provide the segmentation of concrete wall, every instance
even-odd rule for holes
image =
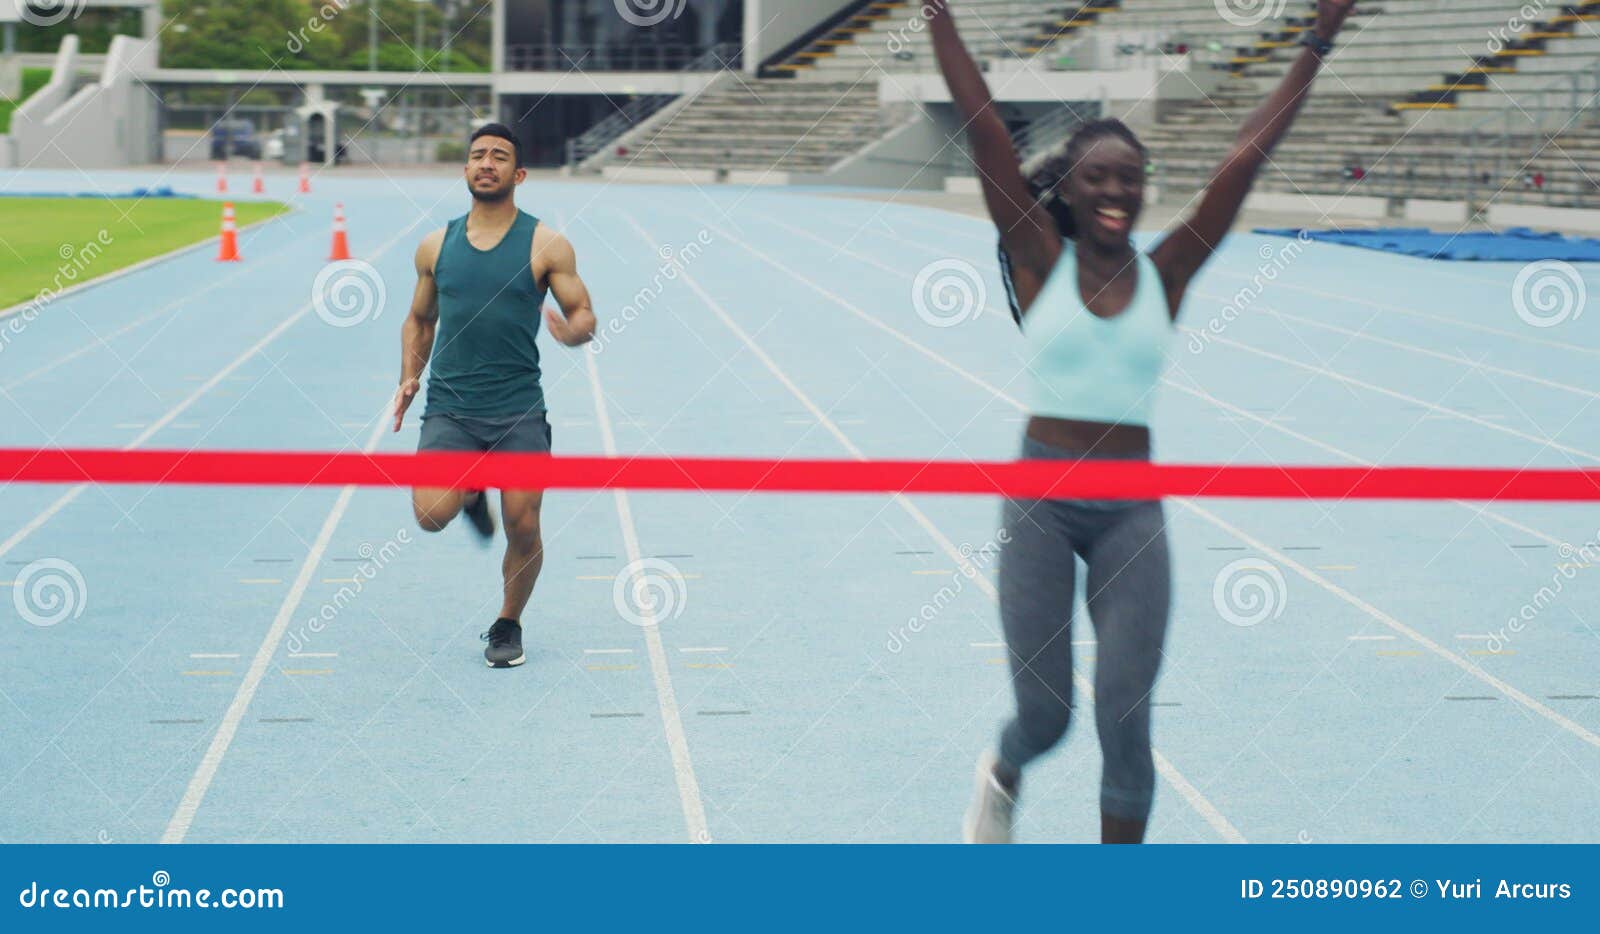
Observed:
[[[1588,232],[1600,232],[1600,210],[1555,208],[1533,205],[1496,205],[1490,206],[1487,212],[1487,219],[1492,226],[1499,227],[1524,226],[1538,228],[1555,228]]]
[[[121,36],[113,38],[102,79],[69,95],[76,54],[76,36],[64,42],[52,82],[24,103],[12,120],[17,155],[23,164],[88,168],[121,166],[155,161],[160,155],[155,101],[134,75],[155,65],[155,46],[151,41]]]
[[[14,166],[28,165],[41,153],[49,139],[45,124],[49,117],[71,97],[79,64],[79,41],[76,35],[67,35],[52,62],[52,77],[49,83],[37,91],[14,111],[6,143],[0,147],[9,163]]]
[[[1359,196],[1309,195],[1293,193],[1254,192],[1246,198],[1245,210],[1275,213],[1307,214],[1312,213],[1326,217],[1346,217],[1379,220],[1387,219],[1389,207],[1389,199]]]
[[[972,167],[960,139],[961,129],[951,107],[926,107],[920,109],[905,123],[821,176],[802,176],[796,181],[836,185],[941,191],[950,175],[972,175]]]
[[[699,91],[720,73],[714,72],[512,72],[495,76],[493,86],[495,95],[575,95],[690,94]]]
[[[851,0],[746,0],[744,15],[744,55],[743,70],[750,74],[756,73],[763,61],[803,35],[829,17],[848,6]]]
[[[1122,119],[1137,130],[1154,122],[1158,106],[1167,102],[1204,99],[1221,79],[1208,72],[1186,72],[1159,67],[1105,71],[1053,71],[1029,66],[1010,70],[998,69],[987,76],[996,101],[1007,105],[1058,104],[1063,101],[1101,102],[1105,113]],[[941,75],[935,73],[899,75],[879,83],[880,100],[885,106],[908,101],[929,104],[950,104],[952,99]]]

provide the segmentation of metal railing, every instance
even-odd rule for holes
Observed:
[[[1600,207],[1600,183],[1590,177],[1585,168],[1557,154],[1544,154],[1557,135],[1596,128],[1600,110],[1600,64],[1581,71],[1569,73],[1542,87],[1516,94],[1460,131],[1436,134],[1433,153],[1385,152],[1360,180],[1351,179],[1350,193],[1399,199],[1424,198],[1464,200],[1477,211],[1501,196],[1513,196],[1517,203],[1538,203],[1554,207]],[[1362,165],[1363,155],[1346,156],[1345,167]]]
[[[639,96],[577,137],[567,140],[566,165],[575,167],[603,149],[634,127],[653,116],[682,95],[677,92]],[[719,45],[712,48],[680,69],[681,73],[714,72],[727,71],[737,66],[728,60],[728,47]]]
[[[1600,113],[1600,63],[1565,75],[1551,83],[1508,100],[1501,108],[1473,124],[1464,134],[1470,161],[1464,194],[1470,203],[1476,204],[1480,193],[1492,198],[1495,193],[1512,184],[1520,185],[1537,171],[1529,168],[1557,135],[1577,129],[1593,128]],[[1570,201],[1559,201],[1555,185],[1544,185],[1545,202],[1554,206],[1594,206],[1600,192],[1585,176],[1588,189],[1561,193],[1570,196]]]
[[[1346,150],[1341,165],[1319,179],[1301,179],[1296,188],[1321,192],[1337,186],[1342,194],[1403,200],[1423,198],[1466,202],[1477,213],[1496,200],[1565,208],[1600,208],[1600,171],[1547,148],[1561,134],[1600,129],[1600,63],[1581,71],[1565,74],[1545,86],[1515,94],[1461,130],[1431,132],[1419,126],[1401,138],[1409,143],[1405,152],[1382,144],[1369,151]]]
[[[569,45],[565,44],[511,45],[506,48],[505,67],[508,71],[590,72],[609,71],[684,71],[699,63],[716,62],[715,67],[703,66],[705,70],[719,70],[741,66],[743,49],[738,43],[721,43],[708,47],[696,44],[659,43],[654,44],[604,45]]]

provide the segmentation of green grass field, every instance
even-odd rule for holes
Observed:
[[[0,309],[34,300],[44,288],[59,289],[97,278],[181,247],[214,237],[220,229],[221,202],[200,200],[71,198],[65,199],[0,198],[0,210],[7,220],[0,232]],[[238,222],[240,227],[285,213],[289,208],[276,202],[236,203]]]

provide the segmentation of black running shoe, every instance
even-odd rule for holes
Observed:
[[[496,621],[488,632],[482,634],[481,638],[489,644],[484,653],[487,663],[491,668],[509,668],[523,665],[525,658],[522,647],[522,628],[518,621],[502,617]]]
[[[469,520],[476,534],[486,543],[492,539],[496,530],[495,524],[489,504],[489,495],[487,491],[479,491],[473,501],[464,507],[463,513]]]

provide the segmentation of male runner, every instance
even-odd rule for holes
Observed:
[[[415,256],[418,283],[403,331],[402,377],[395,401],[394,431],[398,432],[432,357],[419,451],[549,453],[552,438],[541,383],[537,338],[541,315],[553,338],[571,348],[593,339],[596,323],[588,291],[578,274],[573,247],[564,237],[516,206],[513,193],[526,178],[519,141],[507,126],[491,123],[472,135],[464,177],[474,201],[469,213],[425,238]],[[521,621],[543,563],[540,517],[542,491],[502,490],[501,502],[507,545],[503,563],[504,595],[499,617],[484,636],[489,667],[510,668],[524,663]],[[417,489],[412,492],[415,517],[425,531],[440,532],[463,511],[486,544],[496,531],[486,491]],[[546,294],[555,296],[562,313],[543,307]]]

